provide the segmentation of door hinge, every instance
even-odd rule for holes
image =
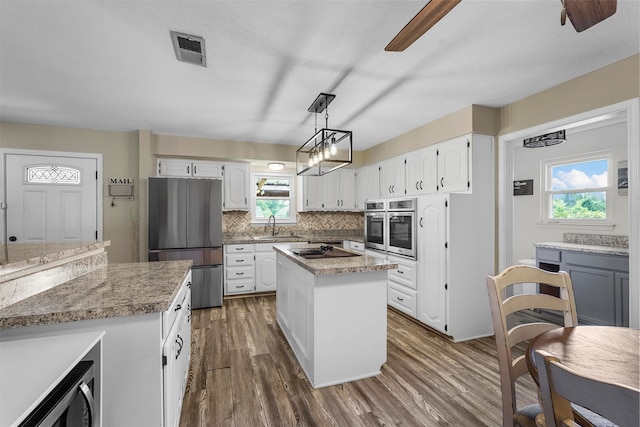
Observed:
[[[444,327],[445,331],[448,331],[448,326],[446,323]]]
[[[162,355],[162,367],[166,366],[167,364],[167,357],[164,355]]]
[[[448,291],[448,285],[446,282],[444,287],[446,291],[447,289]]]
[[[96,180],[98,179],[98,172],[97,170],[95,174]]]
[[[444,244],[445,248],[448,248],[448,242],[445,242],[445,246]]]
[[[95,234],[95,238],[97,241],[98,237],[98,232],[96,229]]]
[[[448,208],[448,200],[445,200],[445,208]]]
[[[470,141],[471,140],[467,139],[467,146],[469,149],[470,145]]]

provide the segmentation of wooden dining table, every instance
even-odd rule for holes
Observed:
[[[612,382],[625,385],[640,390],[640,331],[624,327],[604,326],[576,326],[574,327],[563,327],[542,333],[530,341],[526,354],[526,360],[528,369],[536,383],[539,384],[537,368],[535,364],[535,351],[542,350],[556,357],[564,365],[581,375],[605,382]],[[581,414],[574,410],[574,416],[580,425],[584,425]],[[541,420],[536,419],[537,425],[544,425],[543,417],[540,413]]]
[[[563,327],[542,333],[530,341],[526,356],[527,366],[534,380],[538,383],[538,378],[534,355],[535,351],[543,350],[559,359],[560,363],[581,375],[605,382],[612,382],[629,386],[635,389],[640,389],[640,331],[625,327],[603,326],[581,326]]]

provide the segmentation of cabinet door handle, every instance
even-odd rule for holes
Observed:
[[[398,301],[402,301],[400,302],[404,301],[404,299],[400,297],[396,297]]]
[[[404,271],[400,270],[397,270],[398,273],[403,274],[404,274]]]
[[[419,224],[422,229],[423,225],[423,218],[420,218],[419,223]]]
[[[246,273],[242,272],[237,272],[234,274],[239,275],[243,275]]]
[[[440,182],[440,186],[443,187],[444,187],[443,180],[445,179],[442,177]]]
[[[388,191],[390,194],[392,192],[391,187],[390,185]]]
[[[417,191],[419,188],[419,183],[417,180],[415,185],[416,189]]]
[[[195,164],[193,167],[193,174],[196,175],[197,173],[197,167]]]
[[[177,304],[174,310],[174,311],[178,311],[181,310],[182,307],[181,304]]]
[[[236,251],[240,251],[244,250],[244,247],[236,247],[235,249]]]
[[[237,289],[241,289],[245,287],[245,285],[237,285],[236,287]]]
[[[424,189],[423,188],[422,184],[423,182],[421,179],[420,184],[420,190]]]
[[[239,259],[241,260],[236,260],[236,262],[240,263],[246,261],[243,259]]]
[[[187,166],[187,174],[190,174],[190,166]]]

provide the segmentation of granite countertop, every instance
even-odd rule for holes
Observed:
[[[583,252],[603,254],[612,255],[629,256],[629,248],[606,246],[561,242],[543,242],[541,243],[535,243],[535,246],[538,247]]]
[[[4,329],[45,324],[134,315],[166,311],[177,295],[183,280],[189,272],[192,262],[193,261],[171,261],[147,263],[113,264],[98,269],[77,278],[25,299],[0,310],[0,329]]]
[[[111,245],[111,241],[77,242],[39,243],[13,243],[6,246],[7,263],[0,265],[0,277],[15,273],[24,270],[55,262],[59,260],[101,249]]]
[[[316,248],[320,246],[316,244],[297,244],[288,244],[274,245],[275,251],[284,255],[289,259],[306,270],[317,276],[331,275],[349,273],[358,273],[374,271],[381,271],[397,269],[399,264],[367,255],[357,254],[360,256],[339,258],[307,259],[294,254],[290,249],[303,248]],[[343,249],[348,252],[355,252]]]

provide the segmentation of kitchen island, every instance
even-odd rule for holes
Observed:
[[[66,248],[53,255],[39,255],[3,265],[0,272],[7,272],[0,280],[0,299],[6,303],[0,307],[0,340],[27,340],[66,334],[104,332],[102,340],[102,396],[100,409],[102,426],[178,426],[190,354],[190,274],[191,261],[177,261],[123,264],[106,264],[105,243],[94,243],[71,250]],[[28,380],[11,387],[29,386]],[[0,404],[0,412],[4,412],[4,399]]]
[[[324,256],[308,259],[296,254],[301,249],[315,249],[318,245],[300,244],[274,245],[277,255],[277,269],[278,291],[276,295],[277,311],[277,321],[312,386],[316,388],[333,385],[378,375],[386,361],[387,313],[387,270],[397,268],[398,264],[353,252],[353,256],[328,257]]]

